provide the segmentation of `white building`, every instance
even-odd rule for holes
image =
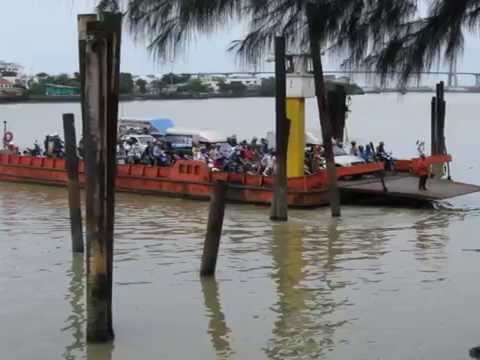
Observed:
[[[2,61],[0,59],[0,74],[3,74],[5,77],[5,73],[10,74],[16,74],[16,75],[21,73],[23,69],[20,65],[15,63]]]
[[[0,59],[0,77],[8,81],[17,86],[25,87],[28,79],[23,73],[23,67],[16,63],[1,61]]]
[[[226,84],[230,84],[234,82],[239,82],[246,86],[248,88],[253,88],[261,86],[262,82],[262,79],[258,77],[251,75],[237,75],[233,74],[231,75],[230,75],[225,78],[225,82]]]

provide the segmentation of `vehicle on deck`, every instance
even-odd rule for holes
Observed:
[[[167,144],[167,146],[178,153],[185,154],[192,154],[192,149],[194,144],[217,144],[226,142],[227,138],[221,133],[211,130],[188,129],[172,127],[166,130],[164,140]]]
[[[335,144],[333,147],[335,165],[338,167],[345,167],[364,164],[367,162],[359,156],[352,155],[348,153],[345,149]],[[307,132],[305,137],[307,145],[321,145],[322,143],[319,137],[311,132]]]
[[[334,154],[335,166],[340,167],[359,165],[367,163],[366,162],[365,160],[358,156],[353,155],[349,154],[345,151],[345,149],[339,147],[339,146],[333,146]]]
[[[121,141],[124,141],[130,138],[130,139],[134,139],[140,146],[141,150],[144,151],[147,147],[149,142],[152,143],[156,140],[154,137],[150,135],[146,135],[128,134],[129,135],[124,135],[121,137]]]

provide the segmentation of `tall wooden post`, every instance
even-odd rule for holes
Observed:
[[[331,117],[332,129],[332,137],[339,141],[343,141],[345,128],[346,114],[347,107],[346,104],[346,91],[344,87],[340,85],[334,85],[332,89],[328,91],[328,103]]]
[[[87,36],[87,24],[90,22],[94,22],[98,19],[96,14],[83,14],[78,16],[77,20],[78,24],[79,42],[78,40],[79,50],[79,62],[80,84],[81,109],[82,117],[82,137],[85,132],[86,108],[86,104],[84,100],[85,78],[86,71],[85,70],[85,56]]]
[[[5,141],[5,137],[7,130],[7,121],[3,121],[3,134],[2,139],[3,147],[4,151],[7,147],[7,142]]]
[[[215,274],[216,265],[220,243],[223,224],[225,207],[226,193],[229,185],[225,182],[217,181],[215,185],[210,204],[209,213],[206,236],[205,239],[200,272],[201,276],[211,276]]]
[[[285,37],[279,36],[275,38],[275,65],[276,103],[276,122],[275,126],[276,142],[276,163],[274,176],[273,195],[270,212],[270,219],[276,221],[287,221],[288,217],[287,184],[287,162],[289,123],[286,116],[286,67],[285,60],[286,50]]]
[[[445,154],[445,125],[446,107],[446,103],[444,95],[444,83],[440,81],[439,85],[438,108],[437,136],[437,140],[438,144],[437,152],[440,154]]]
[[[340,195],[334,158],[332,139],[332,123],[328,104],[321,56],[321,52],[319,34],[320,29],[317,28],[316,18],[317,6],[313,3],[308,3],[306,12],[307,14],[313,70],[315,90],[317,102],[317,106],[319,111],[322,134],[323,145],[325,149],[325,155],[327,171],[328,189],[330,207],[332,217],[341,217],[340,199]]]
[[[84,86],[82,98],[85,110],[84,131],[85,149],[87,248],[87,340],[91,342],[105,342],[114,338],[112,320],[113,240],[115,179],[116,171],[116,148],[118,105],[121,28],[121,15],[104,13],[100,17],[98,21],[87,22],[84,55]]]
[[[445,154],[446,150],[445,139],[445,121],[446,103],[444,99],[444,84],[445,83],[441,82],[436,85],[436,96],[432,100],[432,126],[431,130],[432,136],[432,155]],[[435,164],[432,166],[433,174],[437,177],[442,177],[444,174],[444,164]]]
[[[72,245],[73,253],[84,253],[83,239],[82,221],[79,178],[78,171],[79,163],[77,153],[75,127],[73,114],[63,114],[63,121],[66,157],[66,164],[68,176],[68,188],[69,206],[71,227]]]
[[[437,141],[436,137],[437,131],[436,132],[438,115],[437,112],[437,99],[436,97],[432,97],[431,104],[431,155],[436,155],[437,151]]]

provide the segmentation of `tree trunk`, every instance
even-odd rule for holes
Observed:
[[[310,3],[307,6],[307,14],[310,37],[310,45],[314,74],[314,80],[317,103],[320,119],[321,130],[322,130],[323,145],[325,149],[325,155],[327,170],[329,201],[331,209],[331,213],[333,217],[337,217],[341,216],[340,199],[332,143],[332,127],[326,94],[326,90],[325,86],[321,56],[320,42],[318,34],[318,29],[315,28],[315,13],[316,9],[314,4]]]
[[[287,158],[288,144],[289,122],[286,117],[286,78],[285,55],[285,38],[281,36],[275,38],[275,66],[276,98],[276,163],[274,176],[273,195],[270,216],[271,220],[280,221],[287,221],[288,217],[287,186]]]

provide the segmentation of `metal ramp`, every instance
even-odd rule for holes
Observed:
[[[444,179],[429,179],[427,185],[428,191],[422,191],[418,190],[418,178],[410,174],[389,174],[383,179],[387,190],[386,193],[379,178],[373,178],[339,182],[340,191],[350,199],[354,199],[358,197],[365,199],[369,197],[381,197],[385,200],[397,200],[401,199],[408,203],[409,199],[413,202],[424,202],[447,199],[477,192],[480,192],[480,186],[451,181]]]

